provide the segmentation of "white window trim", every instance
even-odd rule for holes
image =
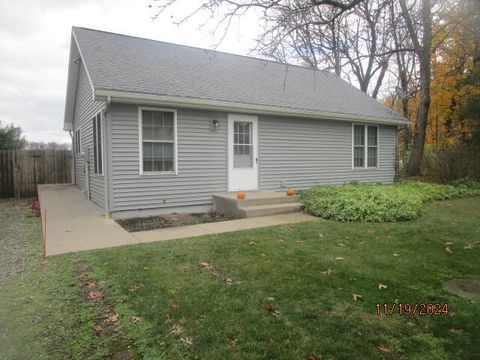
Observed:
[[[101,173],[96,173],[95,170],[95,155],[94,153],[94,159],[93,170],[92,174],[95,176],[99,176],[103,177],[104,175],[105,162],[104,153],[104,145],[105,141],[104,132],[104,112],[103,110],[95,114],[94,118],[96,118],[100,113],[100,120],[101,140],[102,142],[101,147],[102,169]],[[94,144],[93,137],[92,138],[92,144]],[[95,147],[94,149],[93,147],[93,152],[95,153]],[[93,127],[92,129],[92,136],[93,134]],[[97,131],[98,133],[98,128]]]
[[[380,152],[380,136],[379,125],[374,124],[356,123],[352,123],[352,146],[351,150],[352,154],[352,170],[372,169],[379,170]],[[354,139],[354,130],[355,126],[364,126],[364,167],[355,167],[354,158],[354,150],[355,146]],[[372,127],[376,127],[377,131],[377,166],[368,166],[368,126]]]
[[[178,175],[178,169],[177,132],[177,110],[169,108],[145,107],[138,107],[138,116],[139,138],[139,176],[150,175]],[[174,129],[174,171],[153,171],[143,172],[143,126],[142,111],[144,110],[151,111],[155,111],[172,112],[174,116],[173,115]]]

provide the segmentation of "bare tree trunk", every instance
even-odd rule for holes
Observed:
[[[430,94],[431,80],[431,66],[430,62],[431,58],[432,42],[432,27],[431,0],[422,0],[422,21],[423,29],[422,42],[421,45],[417,33],[415,30],[412,19],[407,8],[405,0],[400,0],[400,3],[410,36],[415,47],[420,63],[420,88],[421,96],[417,120],[413,137],[413,146],[412,153],[407,170],[407,174],[411,176],[420,175],[423,158],[427,124],[428,124],[428,116],[431,98]]]

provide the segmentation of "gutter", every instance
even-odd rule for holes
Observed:
[[[229,112],[236,112],[266,115],[271,115],[288,116],[304,118],[315,118],[319,119],[380,124],[397,125],[397,126],[410,124],[410,121],[399,116],[397,119],[393,118],[393,111],[391,119],[349,114],[345,114],[288,108],[264,105],[247,104],[243,103],[214,100],[210,100],[169,96],[103,90],[102,90],[97,90],[93,92],[95,101],[107,101],[123,103],[139,103],[151,105],[156,105],[160,104],[164,106],[181,107],[196,109],[204,109]]]

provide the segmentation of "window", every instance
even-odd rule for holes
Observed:
[[[141,169],[140,173],[169,173],[176,172],[176,111],[171,110],[140,108],[141,150]]]
[[[92,119],[93,125],[92,123],[93,133],[93,145],[94,167],[94,174],[103,174],[102,143],[102,117],[100,112]]]
[[[378,159],[378,127],[376,126],[367,126],[367,167],[377,167]]]
[[[234,144],[233,142],[234,149],[233,168],[249,168],[253,167],[253,149],[252,122],[247,122],[235,121],[234,124]]]
[[[75,154],[79,154],[81,151],[80,133],[80,129],[77,129],[74,134],[74,148]]]
[[[364,126],[362,125],[354,125],[354,151],[353,155],[354,161],[354,167],[356,168],[360,167],[364,167],[365,159],[364,160],[365,155],[364,146],[365,145]]]
[[[374,125],[363,125],[353,124],[353,168],[374,168],[378,167],[378,126]]]

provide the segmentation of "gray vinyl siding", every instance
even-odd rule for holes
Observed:
[[[226,114],[208,111],[190,110],[177,109],[177,123],[178,175],[172,174],[149,174],[139,175],[139,135],[138,106],[119,104],[112,104],[109,111],[111,132],[111,182],[113,189],[111,193],[111,211],[135,210],[182,207],[212,204],[212,193],[226,191],[227,187],[227,125]],[[211,130],[210,124],[212,119],[218,119],[220,124],[218,130]]]
[[[282,190],[282,181],[288,186],[297,189],[303,189],[316,184],[341,184],[352,181],[367,182],[379,182],[390,183],[394,181],[395,171],[396,126],[379,126],[379,169],[352,169],[352,123],[348,122],[272,117],[261,117],[259,119],[259,190]]]
[[[139,133],[138,106],[123,104],[111,104],[107,117],[110,185],[110,211],[116,212],[137,210],[187,208],[191,206],[211,205],[212,201],[212,194],[227,191],[228,166],[227,147],[227,114],[218,112],[197,110],[177,109],[178,174],[139,174]],[[352,123],[346,122],[259,116],[259,190],[282,190],[282,182],[297,189],[303,189],[319,183],[343,184],[350,181],[391,183],[394,179],[396,132],[396,126],[379,126],[379,169],[352,169]],[[212,118],[219,120],[220,126],[216,131],[210,128]]]
[[[93,136],[92,119],[98,112],[102,110],[105,104],[98,101],[94,102],[92,90],[83,63],[81,63],[80,67],[75,99],[73,123],[73,131],[80,129],[80,133],[81,139],[80,143],[82,151],[86,146],[89,150],[90,160],[89,166],[90,180],[90,192],[91,200],[104,208],[105,192],[104,176],[94,174],[93,153]],[[81,189],[86,191],[86,174],[84,170],[85,163],[82,155],[74,153],[75,161],[75,183]],[[104,131],[102,131],[103,139],[105,139]],[[104,167],[107,166],[103,160]],[[72,147],[75,149],[75,142]],[[104,160],[107,157],[103,156]]]

